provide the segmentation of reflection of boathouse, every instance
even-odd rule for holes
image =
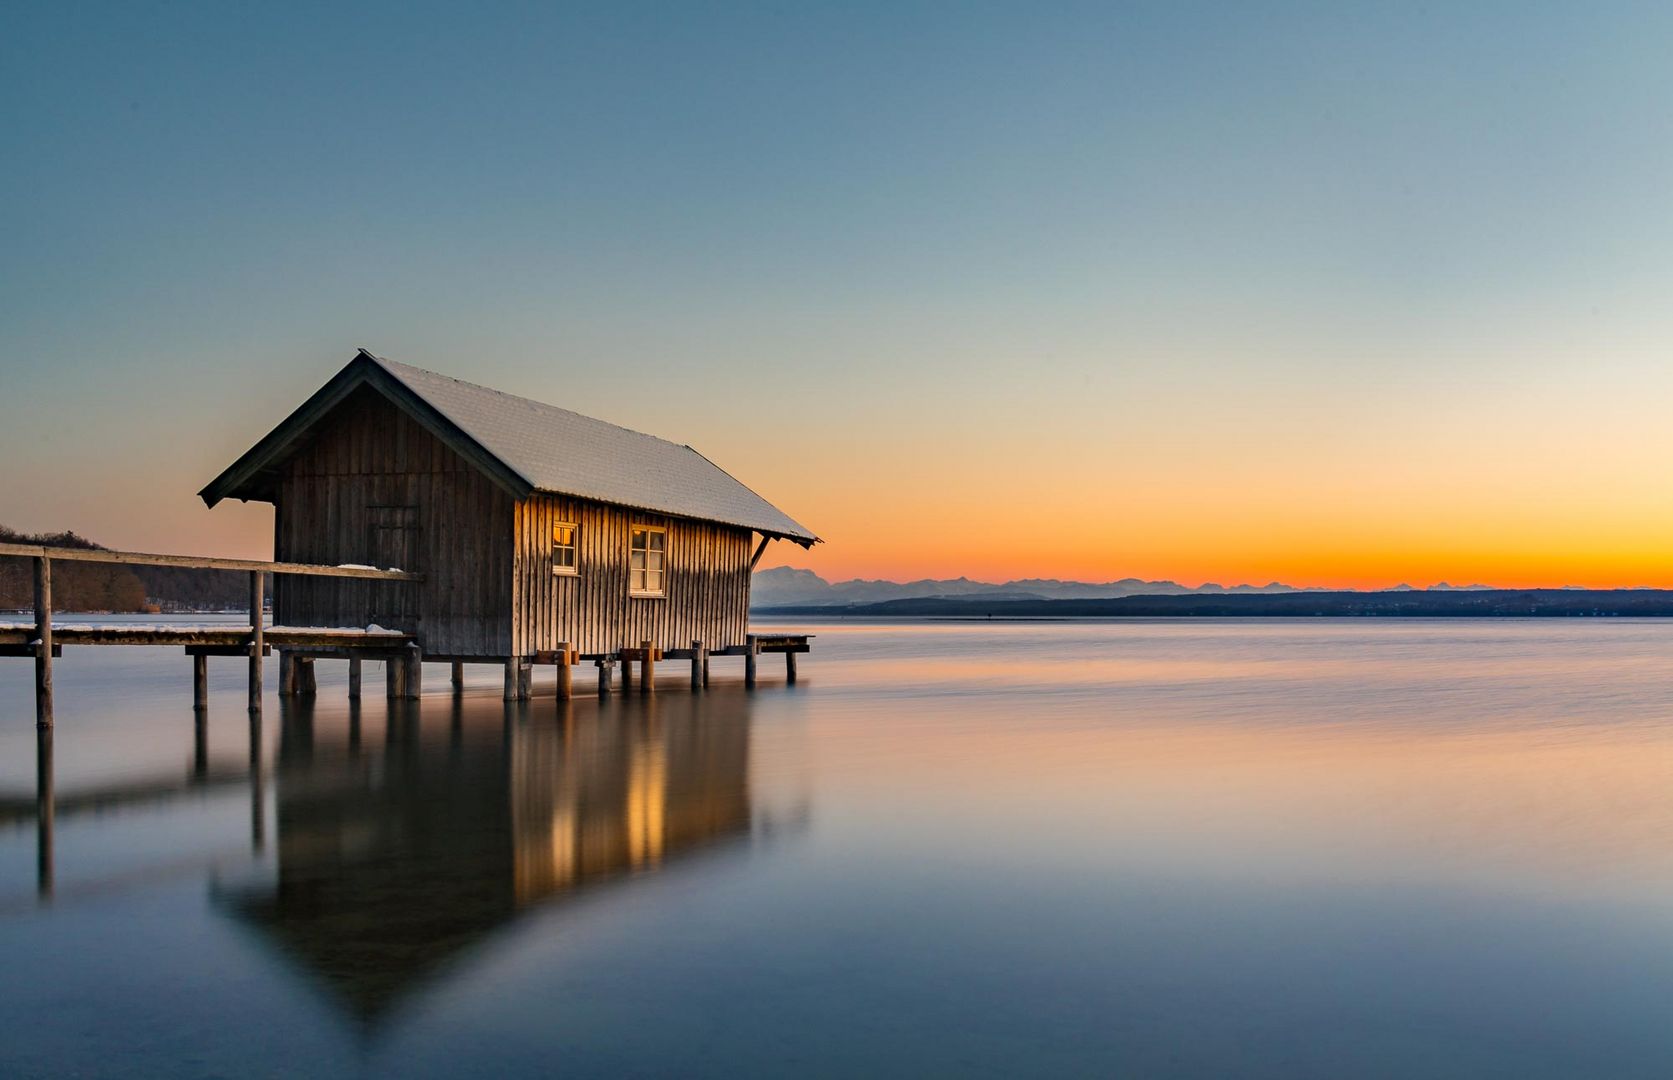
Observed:
[[[555,899],[585,886],[643,871],[719,841],[747,836],[753,819],[749,783],[750,730],[745,715],[650,708],[571,722],[456,723],[452,731],[392,724],[387,747],[364,753],[336,738],[315,737],[306,722],[287,722],[276,771],[277,875],[272,883],[223,892],[222,901],[322,980],[361,1022],[374,1024],[394,1003],[534,904]]]

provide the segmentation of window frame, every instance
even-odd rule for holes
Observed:
[[[553,521],[552,528],[550,557],[552,564],[552,571],[555,576],[579,576],[579,526],[578,522],[562,521]],[[570,540],[568,544],[559,544],[556,531],[562,528],[570,529]],[[570,554],[570,564],[566,566],[558,564],[558,554],[561,549],[567,549]]]
[[[629,528],[629,554],[628,569],[629,597],[641,599],[665,599],[667,595],[668,553],[668,530],[667,526],[633,522]],[[639,575],[643,575],[648,587],[651,573],[657,574],[658,589],[638,588]],[[646,537],[646,545],[643,549],[634,547],[635,534],[643,532]],[[634,567],[634,555],[639,552],[645,553],[645,566]],[[653,570],[649,565],[651,553],[660,556],[660,567]],[[651,536],[660,536],[662,541],[659,549],[651,547]]]

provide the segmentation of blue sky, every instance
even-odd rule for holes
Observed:
[[[809,563],[836,572],[1094,573],[1102,550],[1111,574],[1296,576],[1276,542],[1240,563],[1212,560],[1203,537],[1227,527],[1289,531],[1338,507],[1354,527],[1327,540],[1388,556],[1363,578],[1452,556],[1466,573],[1506,539],[1481,530],[1545,490],[1599,527],[1579,545],[1621,565],[1670,522],[1641,509],[1668,444],[1654,431],[1666,393],[1673,174],[1673,10],[1657,5],[1321,4],[449,6],[11,5],[0,18],[0,108],[8,166],[0,172],[0,448],[12,462],[50,451],[53,475],[0,479],[0,521],[31,529],[71,525],[115,544],[254,552],[267,536],[259,510],[204,513],[194,490],[361,346],[696,444],[834,540]],[[954,545],[916,562],[897,534],[936,519],[973,532],[993,483],[1022,493],[1022,515],[1085,514],[1098,542]],[[1377,506],[1411,501],[1426,520],[1469,526],[1414,535]],[[1550,445],[1568,422],[1605,434]],[[1236,508],[1215,519],[1180,493]],[[1548,527],[1523,513],[1516,538]]]

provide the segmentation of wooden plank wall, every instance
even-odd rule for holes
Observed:
[[[551,649],[565,639],[583,653],[610,652],[648,640],[663,648],[686,648],[696,639],[715,649],[743,643],[747,632],[750,542],[749,530],[637,512],[562,496],[537,495],[516,505],[513,548],[512,647],[518,656]],[[635,523],[664,526],[668,531],[666,594],[663,598],[633,598],[628,593],[629,529]],[[577,575],[554,575],[551,554],[552,526],[559,521],[577,524]]]
[[[280,482],[275,515],[275,559],[331,564],[374,562],[374,521],[393,520],[378,507],[414,507],[414,527],[408,537],[413,564],[400,568],[425,574],[419,584],[363,582],[350,579],[280,577],[275,583],[275,622],[286,625],[381,625],[414,633],[426,654],[504,657],[510,648],[513,498],[373,389],[364,388],[342,404],[311,444],[290,461]]]

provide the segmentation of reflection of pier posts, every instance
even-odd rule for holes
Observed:
[[[193,777],[200,779],[206,777],[208,772],[208,721],[207,712],[202,709],[194,709],[194,736]]]
[[[54,817],[55,811],[53,749],[53,730],[48,726],[37,729],[37,883],[38,895],[44,899],[52,896],[54,885]]]
[[[265,796],[262,766],[262,726],[259,711],[252,716],[249,726],[250,739],[249,750],[249,768],[251,788],[251,818],[252,850],[259,855],[265,848]]]

